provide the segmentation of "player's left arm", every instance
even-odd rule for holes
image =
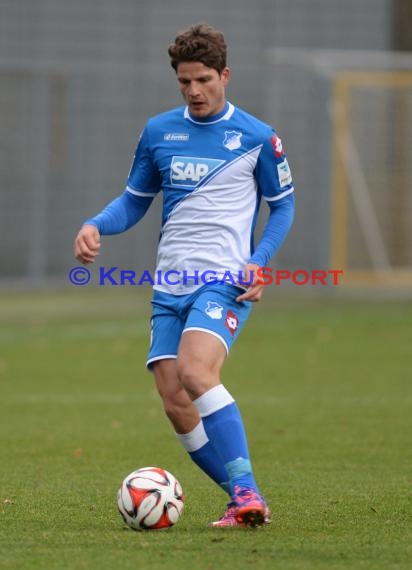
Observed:
[[[294,214],[294,195],[290,194],[279,202],[268,202],[270,213],[266,223],[259,243],[249,262],[244,266],[242,281],[245,283],[250,283],[246,292],[238,297],[237,302],[247,300],[256,302],[260,300],[262,296],[266,282],[259,269],[267,267],[271,258],[281,246],[285,239],[293,222]]]
[[[249,261],[243,271],[243,280],[251,283],[246,292],[238,297],[237,301],[247,300],[256,302],[261,299],[264,289],[265,283],[259,274],[259,268],[264,268],[282,245],[293,223],[295,206],[293,182],[288,162],[282,146],[281,140],[274,133],[264,143],[256,168],[255,173],[258,185],[263,197],[269,206],[270,212],[260,240]]]

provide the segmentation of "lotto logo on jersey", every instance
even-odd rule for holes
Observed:
[[[274,151],[276,158],[280,158],[283,154],[283,147],[281,139],[275,135],[271,138],[271,141]]]
[[[239,322],[238,318],[235,313],[229,310],[227,313],[225,323],[225,327],[228,329],[232,336],[235,334],[238,328]]]
[[[196,186],[206,177],[222,165],[226,161],[216,159],[193,157],[188,157],[174,156],[171,163],[171,183],[175,186]]]

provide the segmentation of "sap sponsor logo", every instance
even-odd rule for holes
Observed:
[[[278,158],[282,157],[283,153],[283,147],[281,139],[275,135],[271,137],[271,141],[274,151],[276,158]]]
[[[222,160],[206,158],[186,157],[174,156],[171,163],[171,183],[175,186],[195,186],[215,170],[226,162]]]
[[[281,163],[277,165],[277,171],[279,179],[280,187],[282,188],[292,183],[292,177],[289,165],[287,159],[285,158]]]
[[[213,319],[217,320],[222,319],[223,307],[217,303],[213,301],[208,301],[207,304],[207,308],[206,306],[205,313],[212,319]]]
[[[241,147],[241,138],[243,133],[235,131],[225,131],[225,138],[223,142],[223,145],[228,149],[232,151],[237,149]]]
[[[174,141],[181,142],[185,142],[189,140],[189,134],[185,133],[166,133],[164,136],[164,140],[174,142]]]

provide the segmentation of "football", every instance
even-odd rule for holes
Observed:
[[[137,531],[148,530],[166,529],[177,523],[183,511],[184,499],[182,488],[177,479],[169,472],[164,469],[156,467],[144,467],[132,472],[124,479],[117,496],[118,509],[125,523],[132,529]]]

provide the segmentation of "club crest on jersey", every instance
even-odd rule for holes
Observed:
[[[241,138],[243,133],[235,131],[225,131],[225,138],[223,142],[223,145],[230,150],[235,150],[241,147]]]
[[[234,335],[237,330],[239,323],[239,322],[238,318],[234,312],[229,310],[227,313],[225,323],[225,327],[228,329],[232,336]]]
[[[217,303],[213,301],[208,301],[207,304],[205,311],[208,316],[213,319],[217,320],[222,318],[223,308],[222,306]]]
[[[174,156],[171,163],[171,184],[174,186],[179,186],[192,187],[196,186],[206,177],[226,162],[225,161],[216,159],[195,157],[190,157]]]

